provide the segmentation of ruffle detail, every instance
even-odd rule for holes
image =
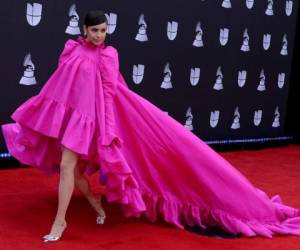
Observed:
[[[33,97],[17,109],[11,116],[17,123],[2,126],[9,152],[17,159],[24,164],[34,166],[40,168],[45,172],[51,174],[59,171],[61,144],[79,154],[80,156],[79,167],[90,175],[101,169],[100,178],[105,174],[106,186],[105,190],[108,201],[113,201],[118,202],[124,205],[126,216],[139,216],[146,208],[140,192],[138,184],[134,177],[131,169],[124,157],[121,149],[124,142],[114,131],[114,122],[112,100],[108,94],[106,97],[104,123],[103,131],[95,130],[96,122],[92,118],[79,113],[78,110],[74,109],[47,97],[42,95],[38,95]]]
[[[134,177],[131,169],[124,157],[121,151],[121,149],[123,142],[119,137],[115,137],[109,145],[100,145],[100,165],[101,163],[103,173],[107,176],[107,179],[105,191],[108,202],[117,202],[123,205],[123,208],[126,216],[134,216],[138,217],[142,212],[146,210],[146,207],[142,197],[138,183]]]
[[[87,155],[91,155],[91,147],[95,138],[92,138],[96,135],[95,126],[95,120],[91,117],[82,114],[77,110],[51,99],[48,99],[46,96],[38,95],[31,98],[21,106],[12,114],[11,118],[20,124],[29,128],[46,136],[57,139],[65,146],[80,154]]]
[[[105,43],[104,42],[99,45],[94,45],[94,44],[83,37],[82,36],[78,36],[77,41],[81,43],[84,46],[90,48],[103,48],[105,47]]]
[[[241,218],[237,218],[230,214],[218,209],[201,208],[191,204],[183,204],[175,200],[168,199],[161,196],[157,196],[144,192],[142,196],[146,206],[145,214],[149,220],[153,222],[156,221],[159,216],[163,217],[165,221],[178,227],[179,228],[183,229],[185,225],[194,226],[199,226],[203,228],[207,226],[218,226],[233,234],[247,236],[247,237],[260,236],[271,238],[276,234],[287,234],[300,235],[300,215],[299,210],[287,206],[282,204],[279,196],[278,195],[271,198],[272,205],[275,207],[279,216],[283,218],[282,220],[249,220]]]

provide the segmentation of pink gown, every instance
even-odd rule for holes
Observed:
[[[58,67],[43,87],[38,95],[32,97],[20,106],[11,116],[15,123],[3,124],[2,129],[9,152],[22,163],[39,168],[49,174],[59,172],[62,144],[80,155],[79,165],[81,170],[90,174],[101,171],[106,177],[106,194],[108,201],[121,203],[126,216],[139,216],[144,213],[150,221],[155,221],[159,215],[167,222],[181,228],[186,225],[203,227],[210,226],[219,226],[231,233],[247,236],[259,236],[271,237],[275,234],[287,234],[300,235],[300,213],[298,209],[284,205],[278,195],[270,199],[264,192],[254,186],[237,170],[228,162],[182,125],[150,102],[129,89],[119,71],[118,55],[115,48],[106,45],[94,46],[80,36],[76,41],[69,39],[66,43],[60,58]]]

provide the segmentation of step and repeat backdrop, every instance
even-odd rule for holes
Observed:
[[[106,44],[115,46],[119,50],[120,69],[130,89],[153,103],[209,144],[278,140],[288,139],[285,129],[285,122],[298,9],[298,1],[270,0],[202,0],[142,1],[132,0],[126,1],[118,0],[102,1],[90,0],[82,1],[54,0],[36,1],[6,0],[1,2],[0,15],[2,33],[0,50],[1,54],[1,88],[0,99],[1,105],[0,114],[1,124],[11,122],[10,115],[19,105],[38,92],[57,67],[58,57],[67,39],[74,39],[83,34],[83,21],[85,13],[92,9],[101,9],[106,13],[108,21],[108,35]],[[0,153],[2,157],[8,156],[3,138],[1,133]]]

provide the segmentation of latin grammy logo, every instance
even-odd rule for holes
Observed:
[[[79,25],[79,16],[76,11],[76,5],[74,4],[73,3],[70,7],[69,12],[68,14],[70,18],[69,23],[65,31],[65,33],[72,35],[77,35],[81,34],[80,29],[78,25]]]
[[[199,82],[200,76],[200,68],[191,68],[190,77],[190,82],[192,86],[196,86]]]
[[[204,46],[203,39],[203,31],[201,27],[201,23],[199,22],[197,22],[195,31],[196,33],[195,38],[193,42],[193,46],[198,47],[202,47]]]
[[[149,41],[147,33],[147,25],[145,19],[144,14],[141,14],[139,18],[138,24],[139,26],[138,32],[135,38],[135,40],[142,42],[144,42]]]
[[[169,21],[167,24],[167,36],[169,40],[174,40],[176,38],[178,30],[178,22],[174,21]]]
[[[193,116],[191,111],[191,107],[189,106],[186,113],[186,119],[184,127],[191,131],[194,129],[193,125],[192,121],[193,123]]]
[[[25,68],[23,75],[19,83],[23,85],[33,85],[37,83],[35,78],[34,73],[35,67],[31,59],[31,54],[29,53],[25,56],[24,60],[23,65]]]
[[[133,75],[132,73],[133,82],[136,84],[140,84],[142,81],[144,76],[145,66],[141,64],[137,64],[139,65],[134,65],[133,68]]]
[[[168,89],[173,88],[173,86],[171,80],[172,73],[170,69],[169,63],[166,63],[164,70],[164,77],[163,82],[162,82],[160,87],[164,89]]]
[[[34,4],[27,3],[26,16],[27,21],[29,25],[33,26],[37,26],[40,22],[42,15],[42,4],[36,3],[32,3]]]
[[[113,13],[108,13],[110,14],[105,14],[107,21],[107,32],[108,34],[112,34],[115,30],[117,25],[117,14]]]

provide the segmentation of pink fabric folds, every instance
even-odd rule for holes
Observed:
[[[15,123],[2,125],[2,130],[10,153],[21,162],[39,168],[49,174],[59,172],[59,164],[61,156],[61,144],[80,154],[80,167],[89,174],[100,171],[107,176],[106,193],[108,201],[114,201],[122,204],[126,216],[139,216],[144,213],[152,222],[160,215],[168,222],[182,229],[186,225],[217,225],[232,233],[248,236],[260,235],[270,237],[275,234],[287,234],[300,235],[300,215],[299,210],[283,204],[278,195],[270,199],[263,191],[256,188],[238,171],[228,162],[174,119],[166,114],[147,100],[129,89],[119,71],[118,53],[112,46],[95,46],[79,36],[78,41],[68,40],[59,59],[59,66],[43,87],[38,95],[34,96],[20,106],[12,115]]]

